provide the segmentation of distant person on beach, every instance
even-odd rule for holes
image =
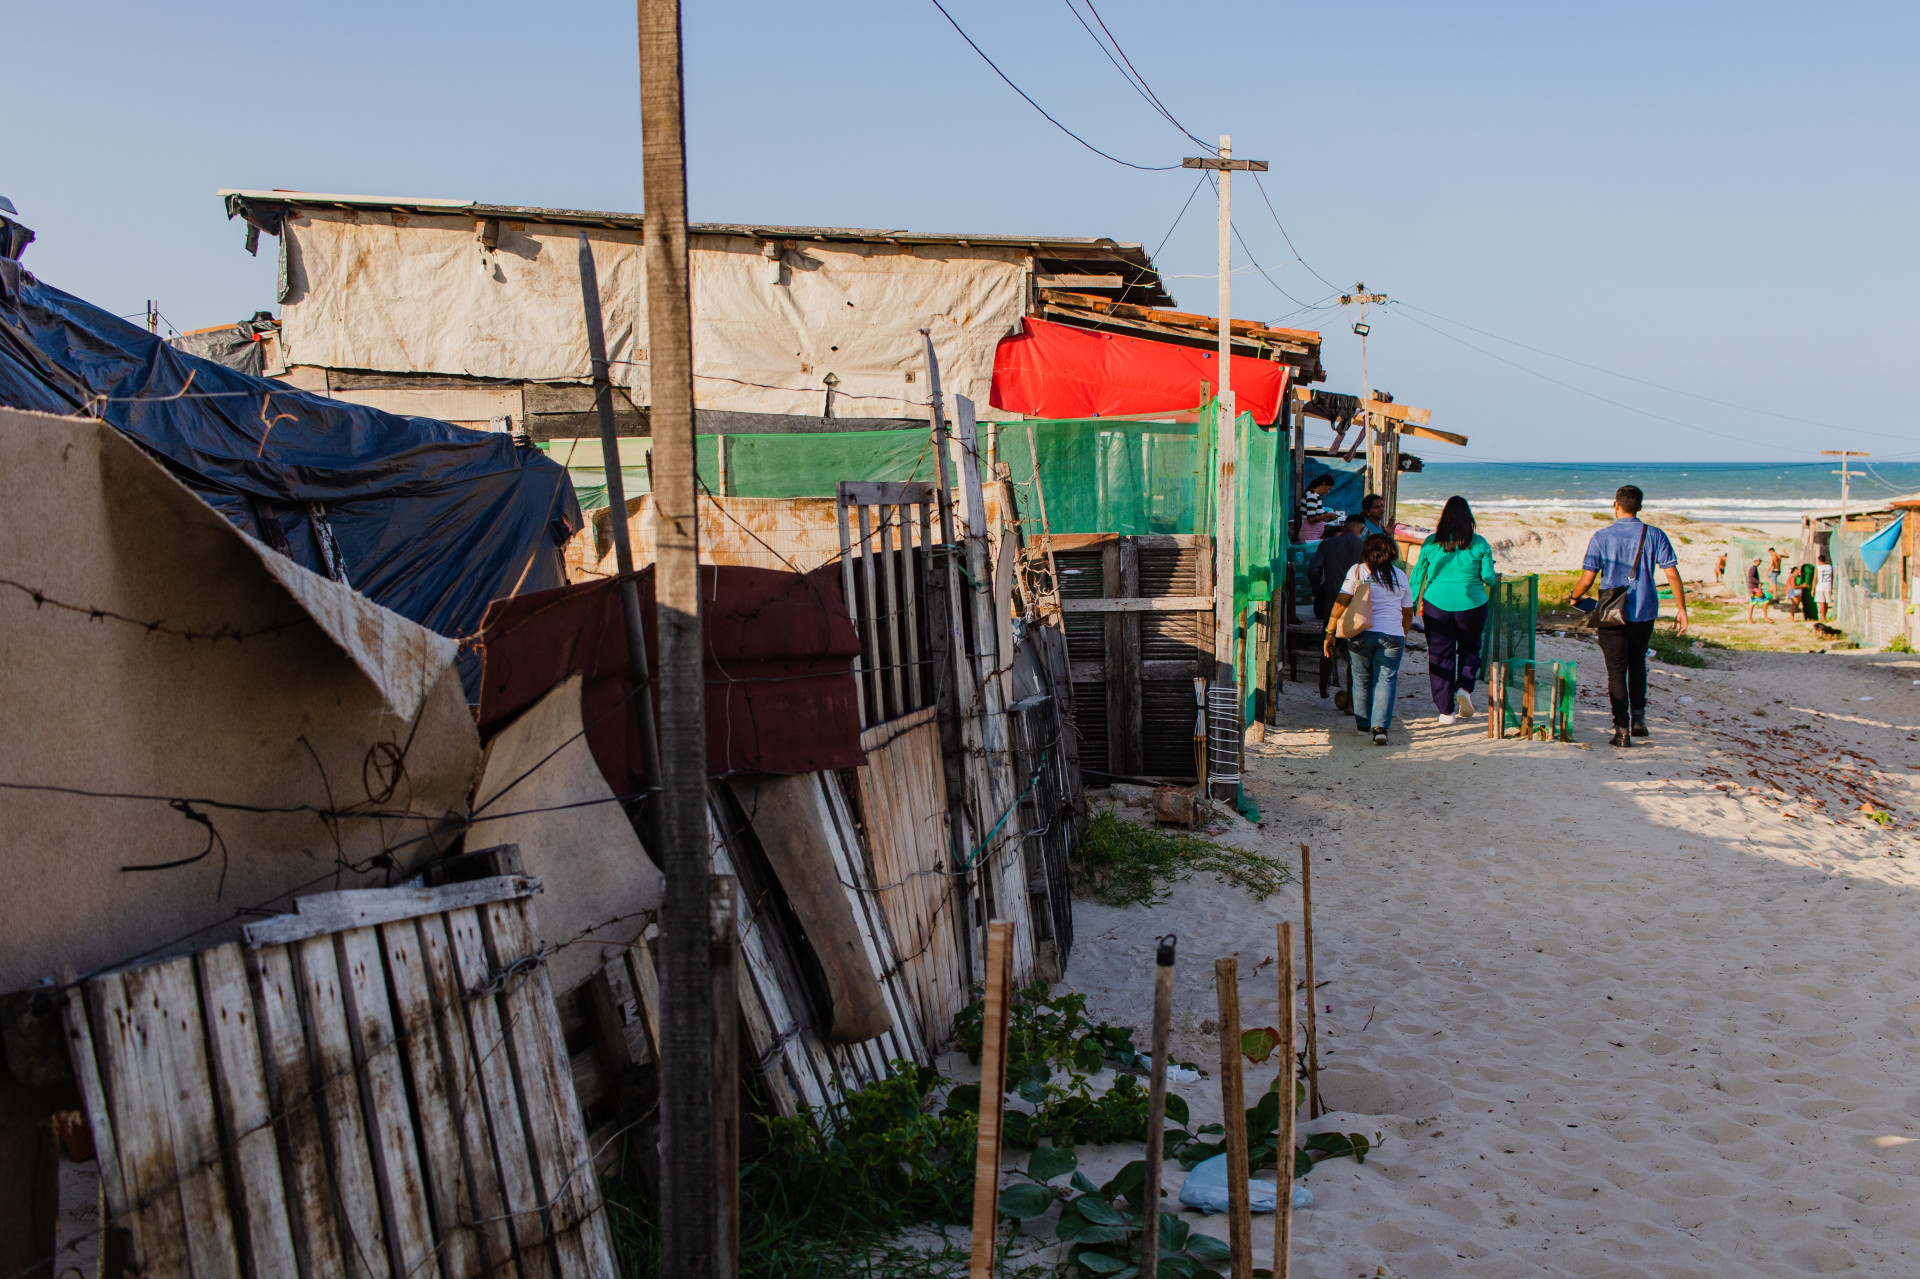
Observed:
[[[1382,495],[1376,493],[1366,495],[1361,502],[1361,513],[1365,519],[1365,530],[1367,535],[1382,534],[1391,537],[1391,531],[1383,527],[1386,516],[1386,502]]]
[[[1834,584],[1834,568],[1827,554],[1822,551],[1816,568],[1815,585],[1815,600],[1818,611],[1817,620],[1826,621],[1832,601]]]
[[[1489,590],[1498,582],[1488,541],[1477,533],[1470,505],[1458,494],[1445,502],[1434,534],[1422,544],[1412,575],[1412,591],[1427,634],[1430,685],[1441,725],[1452,725],[1458,717],[1472,717],[1475,713],[1471,697],[1479,673],[1481,640],[1489,612]]]
[[[1337,594],[1322,652],[1331,655],[1339,622],[1364,583],[1369,592],[1367,629],[1349,641],[1352,710],[1357,731],[1371,734],[1375,746],[1387,746],[1397,692],[1398,673],[1404,653],[1406,631],[1412,620],[1412,597],[1406,573],[1395,565],[1396,548],[1393,539],[1383,534],[1371,534],[1364,539],[1362,561],[1349,569]]]
[[[1728,553],[1723,551],[1717,558],[1715,570],[1715,585],[1720,584],[1724,577],[1729,558]]]
[[[1783,565],[1783,556],[1777,549],[1769,547],[1768,551],[1769,561],[1769,572],[1770,596],[1772,600],[1778,601],[1782,600],[1781,589],[1781,581]]]
[[[1592,535],[1570,602],[1578,602],[1598,577],[1603,588],[1627,586],[1622,625],[1596,628],[1595,635],[1606,664],[1614,730],[1611,742],[1614,747],[1631,747],[1633,738],[1649,735],[1645,720],[1647,676],[1646,651],[1659,612],[1659,598],[1653,569],[1664,568],[1675,598],[1676,633],[1684,634],[1688,627],[1685,589],[1672,545],[1664,532],[1638,519],[1645,496],[1639,487],[1627,484],[1616,491],[1613,523]]]
[[[1334,479],[1329,475],[1321,475],[1307,484],[1306,489],[1299,501],[1298,514],[1301,525],[1298,540],[1302,544],[1319,540],[1324,537],[1327,523],[1330,517],[1324,506],[1324,496],[1334,487]],[[1331,518],[1337,520],[1344,514],[1336,511],[1331,513]]]
[[[1754,621],[1753,612],[1755,607],[1761,607],[1763,619],[1772,622],[1770,612],[1772,601],[1761,581],[1760,562],[1756,560],[1750,563],[1747,576],[1747,584],[1750,598],[1748,619],[1750,623]]]
[[[1816,620],[1817,614],[1814,598],[1816,571],[1813,564],[1803,563],[1795,570],[1794,587],[1791,593],[1793,603],[1792,616],[1808,620]]]
[[[1322,540],[1309,561],[1307,575],[1313,588],[1315,617],[1326,627],[1334,608],[1336,596],[1349,570],[1363,559],[1364,517],[1355,513],[1346,516],[1341,531]],[[1340,656],[1345,655],[1347,642],[1335,639],[1332,652],[1322,654],[1319,672],[1319,695],[1323,699],[1328,698],[1330,682],[1337,669]],[[1350,698],[1343,686],[1336,703],[1340,710],[1349,710]]]

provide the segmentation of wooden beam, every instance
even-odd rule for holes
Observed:
[[[1428,426],[1401,426],[1400,430],[1405,434],[1460,446],[1466,446],[1469,440],[1466,435],[1443,431]]]
[[[1115,613],[1204,612],[1213,610],[1214,602],[1211,596],[1167,596],[1161,597],[1063,599],[1061,603],[1064,613]]]
[[[1115,274],[1035,274],[1036,286],[1046,290],[1072,290],[1089,288],[1102,289],[1122,289],[1126,282],[1125,277]]]
[[[1182,328],[1195,329],[1207,335],[1217,335],[1219,322],[1216,317],[1120,302],[1092,295],[1076,295],[1065,291],[1046,290],[1045,301]],[[1317,347],[1322,343],[1319,331],[1277,328],[1246,320],[1232,320],[1230,329],[1234,336],[1272,343],[1288,342]]]
[[[1217,342],[1217,329],[1209,330],[1110,313],[1105,310],[1075,305],[1069,306],[1043,299],[1042,309],[1044,313],[1084,323],[1097,323],[1154,335],[1198,342]],[[1275,351],[1288,355],[1310,358],[1316,354],[1308,347],[1294,341],[1259,343],[1254,339],[1235,333],[1235,345],[1251,358],[1258,358],[1263,351]]]

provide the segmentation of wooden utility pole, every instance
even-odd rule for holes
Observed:
[[[704,694],[699,582],[683,93],[679,0],[637,0],[645,205],[642,258],[647,288],[654,508],[656,520],[656,582],[661,790],[654,800],[666,889],[661,918],[662,1051],[659,1076],[662,1141],[660,1272],[678,1279],[721,1279],[720,1229],[709,939],[709,858],[705,787]]]
[[[1359,304],[1359,317],[1353,326],[1353,332],[1361,339],[1363,384],[1361,399],[1362,429],[1368,452],[1368,492],[1381,492],[1380,464],[1384,450],[1377,445],[1373,427],[1372,396],[1368,366],[1367,338],[1371,330],[1365,318],[1367,304],[1385,304],[1388,300],[1385,294],[1367,292],[1364,282],[1356,282],[1353,293],[1341,296],[1342,305]]]
[[[1848,459],[1855,456],[1870,457],[1869,452],[1839,450],[1821,450],[1822,455],[1841,457],[1841,469],[1835,473],[1841,477],[1841,499],[1840,518],[1838,527],[1843,533],[1846,529],[1847,516],[1850,499]]]
[[[1234,480],[1236,465],[1237,417],[1231,383],[1231,174],[1234,170],[1267,172],[1268,162],[1231,158],[1231,135],[1221,135],[1217,156],[1183,158],[1184,168],[1218,171],[1218,298],[1217,475],[1214,593],[1215,635],[1214,641],[1215,683],[1227,687],[1237,687],[1235,640],[1237,618],[1234,607],[1236,506]],[[1209,766],[1211,770],[1213,731],[1209,731]],[[1209,723],[1213,716],[1213,700],[1209,698]],[[1239,725],[1235,724],[1233,737],[1239,738]],[[1237,757],[1228,771],[1237,771]]]

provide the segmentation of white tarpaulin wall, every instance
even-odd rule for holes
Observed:
[[[829,373],[836,377],[833,417],[900,417],[927,404],[921,329],[933,335],[945,389],[987,404],[996,344],[1015,329],[1027,307],[1027,253],[1011,247],[773,241],[777,259],[766,256],[766,242],[747,236],[695,236],[691,247],[696,403],[709,409],[821,416]],[[590,377],[578,276],[577,227],[502,221],[495,250],[485,249],[476,218],[367,210],[302,209],[286,219],[291,295],[283,310],[282,357],[287,365],[546,381],[584,381]],[[650,402],[646,356],[645,288],[636,230],[590,228],[612,372],[640,404]]]

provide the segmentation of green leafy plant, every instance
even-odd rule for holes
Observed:
[[[1907,635],[1901,633],[1884,645],[1882,651],[1896,653],[1911,653],[1915,651],[1911,642]]]
[[[1656,627],[1649,638],[1649,647],[1658,659],[1668,664],[1696,668],[1705,666],[1706,662],[1696,649],[1694,642],[1678,634],[1670,627]]]
[[[1035,1148],[1020,1179],[1000,1192],[999,1212],[1017,1222],[1039,1218],[1059,1203],[1061,1210],[1053,1231],[1055,1238],[1068,1245],[1066,1263],[1072,1274],[1131,1279],[1138,1274],[1145,1212],[1158,1210],[1159,1189],[1146,1187],[1144,1160],[1129,1162],[1109,1181],[1097,1187],[1078,1167],[1076,1153],[1070,1147],[1044,1146]],[[1212,1237],[1193,1233],[1188,1224],[1174,1213],[1159,1212],[1159,1273],[1188,1279],[1221,1279],[1213,1264],[1229,1260],[1228,1247]],[[1067,1177],[1066,1185],[1052,1184]]]
[[[1077,893],[1112,906],[1151,905],[1165,899],[1172,886],[1202,872],[1214,874],[1264,900],[1292,880],[1288,868],[1258,853],[1228,847],[1191,834],[1162,829],[1125,819],[1109,808],[1092,817],[1068,867],[1072,888]]]
[[[976,1128],[973,1117],[934,1110],[943,1081],[933,1070],[897,1061],[890,1076],[847,1095],[831,1114],[762,1119],[764,1146],[741,1170],[741,1275],[785,1279],[851,1279],[864,1276],[928,1279],[965,1272],[965,1254],[949,1249],[924,1250],[886,1243],[886,1233],[915,1222],[964,1222],[970,1219]],[[658,1213],[641,1181],[611,1180],[604,1191],[622,1275],[650,1279],[658,1274]]]

